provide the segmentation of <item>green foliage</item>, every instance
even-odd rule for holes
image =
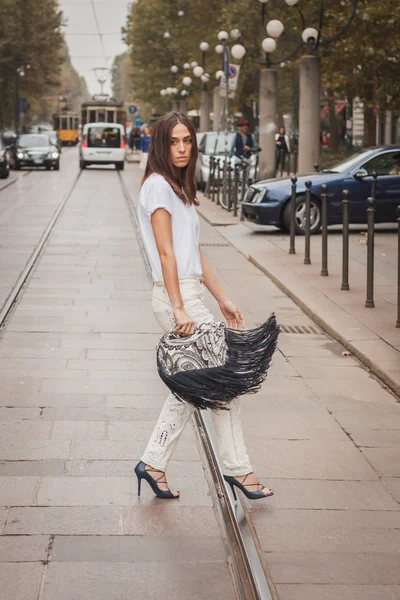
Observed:
[[[113,62],[111,75],[112,77],[112,83],[113,97],[124,102],[130,102],[133,100],[132,79],[132,65],[128,50],[120,55],[116,56]]]
[[[262,3],[256,0],[185,0],[139,0],[131,6],[124,32],[126,42],[130,48],[132,63],[132,79],[136,97],[143,102],[152,102],[162,111],[170,106],[170,98],[163,99],[158,95],[161,88],[175,85],[182,80],[182,63],[193,60],[201,61],[198,44],[204,40],[209,42],[211,48],[207,54],[207,70],[212,77],[209,87],[215,86],[214,72],[221,66],[221,59],[214,51],[218,31],[239,28],[242,35],[241,42],[246,46],[246,54],[243,60],[238,92],[230,109],[249,113],[258,97],[259,68],[265,68],[265,57],[261,49],[261,41],[267,34],[261,23]],[[398,83],[400,64],[400,0],[360,0],[355,19],[344,33],[329,44],[322,43],[319,49],[322,60],[322,82],[329,98],[360,97],[370,111],[379,104],[381,108],[400,110],[400,90]],[[298,68],[300,55],[306,51],[303,45],[295,55],[304,26],[319,27],[318,0],[299,0],[299,6],[305,15],[303,24],[296,7],[288,7],[283,0],[270,0],[265,6],[265,23],[272,19],[279,19],[285,24],[285,33],[278,41],[278,49],[270,56],[279,72],[279,112],[296,113],[298,100]],[[352,10],[352,0],[331,0],[325,3],[322,42],[333,37],[345,27]],[[179,76],[175,80],[170,71],[171,64],[177,64],[180,68]],[[191,97],[191,105],[198,107],[198,91]],[[169,41],[162,38],[165,31],[172,33]],[[176,16],[181,6],[186,14],[182,17]],[[285,66],[279,66],[285,58]]]
[[[183,64],[195,60],[200,64],[202,59],[199,43],[206,40],[210,45],[210,49],[206,54],[206,70],[211,76],[210,89],[215,83],[215,73],[221,66],[221,57],[215,53],[214,48],[217,43],[217,34],[221,27],[220,0],[211,4],[208,0],[198,0],[194,2],[182,2],[178,0],[140,0],[132,4],[125,30],[125,41],[130,47],[132,63],[132,77],[135,99],[139,103],[150,103],[159,110],[165,110],[170,107],[170,99],[161,99],[160,90],[166,87],[176,87],[183,89],[181,82],[184,75]],[[194,83],[191,87],[193,95],[189,100],[191,106],[198,106],[201,82],[190,73]],[[179,67],[179,72],[175,77],[169,69],[174,64]],[[172,36],[167,40],[162,36],[167,30]],[[178,17],[178,12],[182,7],[185,13],[183,17]]]
[[[62,23],[62,14],[58,7],[58,0],[0,0],[0,87],[2,92],[0,98],[0,127],[12,125],[14,112],[16,69],[22,64],[31,66],[25,69],[25,76],[19,78],[20,97],[26,97],[32,105],[38,102],[44,91],[50,86],[56,86],[64,56],[63,51],[64,43],[61,31]]]

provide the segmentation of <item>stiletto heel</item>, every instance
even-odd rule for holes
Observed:
[[[149,466],[149,469],[146,469],[146,465],[142,460],[135,466],[135,473],[138,479],[138,496],[140,496],[141,482],[142,479],[146,480],[149,484],[155,494],[158,498],[167,499],[179,498],[179,492],[176,497],[170,490],[161,490],[158,485],[158,483],[165,475],[165,473],[156,469],[154,469]],[[154,479],[149,472],[160,473],[160,477],[158,479]],[[165,481],[160,483],[166,483]]]
[[[231,490],[235,501],[237,501],[237,497],[234,485],[231,482],[230,484]]]
[[[238,487],[244,494],[248,499],[258,499],[265,498],[275,495],[272,491],[268,494],[264,494],[263,491],[266,487],[259,483],[253,484],[245,484],[247,477],[253,473],[248,473],[244,478],[242,482],[239,482],[235,477],[231,476],[224,475],[224,479],[230,486],[232,490],[235,501],[237,500],[236,493],[234,487]],[[246,487],[251,487],[256,485],[258,489],[256,491],[252,492],[246,489]]]

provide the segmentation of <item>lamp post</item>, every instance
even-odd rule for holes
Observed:
[[[229,86],[229,75],[230,53],[235,59],[240,60],[244,57],[246,50],[242,44],[235,43],[230,50],[227,44],[229,37],[228,31],[220,31],[218,34],[218,39],[221,43],[214,48],[216,52],[223,55],[223,77],[224,85],[220,84],[220,92],[223,91],[222,95],[224,99],[222,106],[222,122],[221,124],[227,134],[228,128],[228,108]],[[231,38],[236,42],[238,41],[241,35],[239,29],[233,29],[230,33]]]
[[[300,75],[299,130],[299,173],[305,173],[313,170],[314,163],[318,163],[320,145],[319,141],[320,127],[320,60],[316,53],[319,46],[327,45],[339,38],[349,27],[355,16],[359,0],[352,0],[352,10],[344,25],[335,34],[328,38],[323,38],[322,34],[325,12],[324,0],[319,0],[318,15],[318,24],[317,28],[306,26],[306,19],[298,4],[300,0],[284,0],[289,7],[296,7],[301,20],[302,36],[295,38],[287,36],[298,45],[289,57],[274,63],[269,60],[268,53],[275,51],[274,38],[271,42],[263,41],[263,49],[267,54],[267,68],[293,58],[302,46],[306,45],[306,54],[300,58]],[[276,79],[270,78],[271,90],[260,85],[264,92],[272,96],[274,91],[276,96]],[[265,115],[261,115],[261,101],[260,103],[260,130],[268,128],[269,122],[262,121]],[[268,0],[260,0],[262,4],[262,23],[263,25],[266,12],[265,6]],[[270,21],[267,26],[267,32],[273,38],[273,24],[278,22]],[[272,26],[272,31],[268,30],[268,26]],[[272,122],[274,123],[276,108]],[[260,158],[260,166],[263,159]],[[264,144],[260,141],[262,148]],[[280,36],[283,32],[283,24],[282,29]]]
[[[180,112],[186,114],[188,111],[188,104],[187,99],[189,95],[189,91],[185,90],[180,91],[181,99],[179,103],[179,108]]]
[[[20,108],[19,87],[20,77],[24,77],[26,74],[26,70],[31,69],[30,64],[24,63],[17,61],[15,64],[15,132],[17,136],[19,135],[20,121]]]
[[[216,72],[215,76],[218,81],[218,86],[215,87],[213,91],[213,112],[214,116],[213,123],[213,131],[219,131],[221,127],[221,116],[222,106],[221,102],[222,100],[220,90],[221,90],[220,85],[221,78],[224,76],[224,71],[220,69]]]
[[[200,118],[199,131],[202,132],[208,131],[210,126],[210,100],[207,85],[209,78],[208,74],[205,73],[206,65],[206,53],[209,49],[209,44],[204,41],[199,44],[202,55],[202,64],[194,66],[193,72],[195,76],[201,78],[202,82],[203,82],[200,100]]]

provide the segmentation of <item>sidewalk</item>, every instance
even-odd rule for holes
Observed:
[[[258,227],[235,218],[202,195],[199,212],[213,227],[223,226],[219,230],[227,240],[261,270],[265,273],[323,329],[342,344],[365,364],[393,390],[400,396],[400,330],[395,328],[397,307],[397,242],[396,227],[378,225],[375,237],[375,309],[365,309],[367,237],[359,232],[366,232],[366,226],[352,227],[350,238],[349,291],[341,291],[342,237],[340,228],[330,229],[328,239],[329,277],[321,277],[321,236],[311,236],[311,265],[304,265],[304,237],[296,236],[296,255],[288,255],[289,236],[272,227]]]

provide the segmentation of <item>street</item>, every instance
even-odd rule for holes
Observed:
[[[157,499],[146,484],[139,499],[134,471],[167,394],[155,368],[155,345],[162,334],[151,312],[151,286],[130,207],[136,210],[142,171],[132,162],[119,174],[111,167],[86,169],[79,175],[77,148],[63,151],[60,172],[11,173],[18,180],[0,191],[0,306],[5,302],[61,201],[70,195],[0,337],[0,600],[107,600],[172,598],[178,600],[237,599],[225,539],[214,500],[213,485],[193,423],[184,431],[168,471],[170,488],[182,491],[179,501],[167,502]],[[396,397],[353,356],[344,356],[344,347],[325,334],[273,281],[236,249],[222,232],[201,218],[201,247],[231,298],[243,312],[249,328],[275,313],[281,326],[300,326],[305,333],[280,333],[279,348],[260,394],[241,399],[245,438],[254,471],[276,495],[258,502],[243,501],[274,600],[400,600],[400,406]],[[220,320],[215,301],[208,294],[206,303]]]

